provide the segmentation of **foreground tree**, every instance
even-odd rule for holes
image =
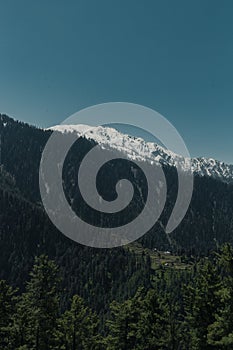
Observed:
[[[221,303],[218,308],[216,308],[215,322],[208,327],[208,342],[217,349],[221,349],[230,350],[233,348],[233,247],[229,244],[225,244],[222,249],[219,255],[219,261],[220,265],[223,269],[224,276],[223,284],[222,288],[218,291],[218,295],[220,299]]]
[[[59,284],[58,269],[54,262],[49,260],[47,256],[43,255],[35,259],[35,264],[30,275],[31,278],[26,287],[26,293],[23,294],[18,305],[17,314],[17,318],[15,324],[17,331],[19,346],[23,346],[27,345],[30,350],[34,349],[37,350],[44,350],[53,349],[55,340],[55,336],[54,336],[57,324],[57,320],[59,313],[59,301],[58,286]]]
[[[169,349],[169,324],[167,319],[168,311],[163,303],[163,300],[159,296],[155,288],[146,293],[143,289],[139,289],[134,298],[128,300],[121,304],[113,302],[111,306],[111,320],[108,321],[109,335],[106,340],[107,345],[107,349],[115,350],[117,349],[124,350],[128,349],[149,350]]]
[[[77,295],[75,295],[72,300],[70,309],[65,312],[61,317],[58,322],[58,329],[56,333],[56,349],[75,350],[83,350],[98,349],[100,346],[100,338],[97,331],[98,323],[96,315],[87,307],[86,307],[82,298]]]
[[[12,334],[14,319],[15,307],[17,299],[16,295],[16,291],[3,280],[1,280],[0,283],[0,349],[9,349],[15,350],[15,346]]]
[[[140,317],[138,309],[133,309],[133,302],[131,299],[126,301],[121,304],[114,301],[111,305],[110,310],[111,317],[107,323],[109,334],[105,341],[107,350],[113,350],[117,349],[122,350],[132,349],[135,348],[137,340],[136,337],[136,325],[139,321],[139,317]]]
[[[207,338],[208,328],[215,320],[215,313],[219,303],[218,291],[221,285],[221,282],[217,268],[214,263],[207,260],[199,262],[197,265],[194,279],[192,281],[187,287],[185,291],[184,298],[185,310],[186,314],[185,319],[184,332],[186,332],[186,349],[198,350],[213,349],[212,345],[208,343]]]

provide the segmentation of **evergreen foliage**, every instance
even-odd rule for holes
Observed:
[[[186,350],[232,349],[233,309],[233,277],[232,272],[233,248],[227,243],[216,253],[193,264],[192,268],[186,271],[176,271],[172,268],[161,270],[155,277],[150,287],[146,288],[141,286],[133,296],[120,302],[114,299],[104,317],[101,312],[97,313],[88,305],[88,301],[78,295],[74,294],[66,308],[62,307],[62,297],[67,292],[62,287],[61,272],[54,261],[49,260],[47,256],[43,255],[36,258],[24,292],[20,293],[3,280],[0,281],[0,348],[4,350],[87,350],[91,349],[96,350]]]

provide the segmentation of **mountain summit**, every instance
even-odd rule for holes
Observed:
[[[93,140],[103,147],[107,146],[122,152],[130,158],[128,159],[141,161],[146,160],[151,162],[152,164],[158,162],[165,165],[174,166],[180,165],[184,171],[187,169],[187,159],[153,142],[147,142],[141,138],[128,135],[118,131],[114,128],[102,126],[97,126],[95,127],[81,124],[75,125],[64,125],[60,124],[49,128],[51,130],[63,133],[76,133],[80,136],[85,136],[85,138]],[[210,158],[200,157],[200,158],[191,158],[191,166],[193,173],[202,177],[206,176],[226,182],[230,183],[233,182],[233,165],[229,165],[223,162]]]

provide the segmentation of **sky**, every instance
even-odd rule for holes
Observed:
[[[0,113],[4,113],[17,119],[42,127],[48,127],[59,123],[72,114],[81,109],[99,103],[119,101],[141,104],[156,110],[170,121],[183,137],[192,156],[208,156],[233,164],[233,0],[98,0],[43,0],[39,1],[25,0],[0,0]]]

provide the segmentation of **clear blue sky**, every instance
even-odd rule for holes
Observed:
[[[193,156],[208,156],[233,163],[233,0],[227,0],[150,0],[77,0],[73,1],[49,0],[38,1],[28,0],[1,0],[0,5],[0,111],[21,120],[45,127],[59,123],[68,116],[80,109],[98,103],[113,101],[127,101],[145,105],[155,109],[170,120],[182,135]]]

